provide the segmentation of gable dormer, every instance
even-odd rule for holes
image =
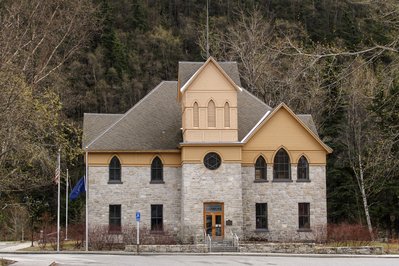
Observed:
[[[228,75],[218,63],[211,57],[181,86],[179,81],[179,90],[182,114],[183,142],[238,142],[237,123],[237,94],[242,90]]]

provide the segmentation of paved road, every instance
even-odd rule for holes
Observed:
[[[385,257],[375,258],[354,258],[349,257],[345,258],[319,257],[279,257],[275,256],[271,257],[263,256],[239,256],[205,255],[151,255],[147,256],[121,255],[74,254],[6,254],[2,253],[0,256],[6,259],[17,261],[13,266],[47,266],[54,262],[60,265],[119,265],[123,266],[128,265],[142,265],[149,266],[153,265],[166,266],[193,266],[216,265],[221,266],[240,265],[249,266],[253,265],[272,266],[317,266],[321,265],[326,266],[333,266],[337,265],[342,266],[372,266],[376,265],[381,266],[399,266],[399,258],[389,258]]]

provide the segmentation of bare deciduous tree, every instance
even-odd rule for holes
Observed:
[[[95,15],[97,8],[93,5],[92,1],[86,0],[55,0],[49,1],[35,0],[31,1],[25,0],[13,0],[11,1],[3,1],[0,11],[0,68],[4,67],[11,64],[17,66],[17,70],[25,74],[27,81],[31,84],[36,84],[43,80],[58,69],[88,41],[90,36],[97,27],[98,22]]]

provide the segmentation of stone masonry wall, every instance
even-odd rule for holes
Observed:
[[[169,231],[173,234],[178,235],[180,228],[180,209],[181,168],[171,167],[164,167],[164,184],[150,184],[151,172],[150,166],[146,167],[138,167],[122,166],[122,171],[121,178],[122,184],[108,184],[109,174],[108,167],[89,166],[89,222],[90,226],[97,225],[109,225],[109,205],[114,204],[121,204],[122,226],[131,225],[136,224],[135,215],[136,211],[140,210],[141,214],[141,220],[140,227],[144,226],[150,229],[151,225],[151,204],[163,204],[163,219],[164,229]]]
[[[242,167],[243,190],[242,190],[244,225],[244,234],[246,239],[262,239],[270,241],[300,241],[315,240],[325,237],[327,221],[326,192],[326,177],[325,166],[310,165],[309,172],[310,182],[297,182],[297,170],[296,165],[292,165],[291,172],[292,182],[273,182],[273,168],[268,164],[267,177],[268,182],[258,183],[254,182],[255,171],[254,167]],[[310,232],[298,232],[298,203],[305,202],[310,203]],[[256,230],[255,214],[256,216],[255,203],[268,203],[268,231]]]
[[[183,164],[182,169],[182,203],[181,210],[182,218],[181,222],[182,228],[181,236],[184,243],[197,242],[203,241],[204,215],[204,203],[211,202],[224,202],[224,219],[222,222],[224,225],[224,237],[230,237],[231,232],[241,235],[243,218],[242,217],[242,196],[241,169],[241,164],[237,163],[222,163],[218,169],[214,170],[209,170],[202,164]],[[234,224],[230,226],[226,226],[226,220],[231,220]]]

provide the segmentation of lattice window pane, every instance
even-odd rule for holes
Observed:
[[[308,180],[309,178],[309,165],[307,159],[303,156],[302,155],[298,162],[297,169],[297,178],[300,180]]]
[[[109,180],[114,181],[122,180],[121,179],[121,165],[119,160],[115,155],[111,160],[110,164],[109,165]]]
[[[255,180],[266,180],[267,178],[267,166],[266,162],[262,156],[260,156],[257,160],[255,164]]]
[[[163,205],[151,205],[151,230],[154,231],[162,231],[163,229]]]
[[[163,181],[163,166],[162,162],[159,157],[155,157],[152,162],[151,167],[151,181]]]
[[[280,149],[277,153],[274,159],[273,169],[274,175],[274,179],[289,179],[291,178],[290,171],[291,170],[290,161],[288,154],[284,149]]]
[[[268,228],[267,209],[267,203],[256,203],[256,229],[266,229]]]
[[[220,156],[216,153],[211,152],[206,155],[204,159],[204,164],[208,169],[213,170],[214,170],[220,167],[221,164],[221,160]]]
[[[114,232],[120,232],[121,230],[121,205],[109,205],[109,231]]]

